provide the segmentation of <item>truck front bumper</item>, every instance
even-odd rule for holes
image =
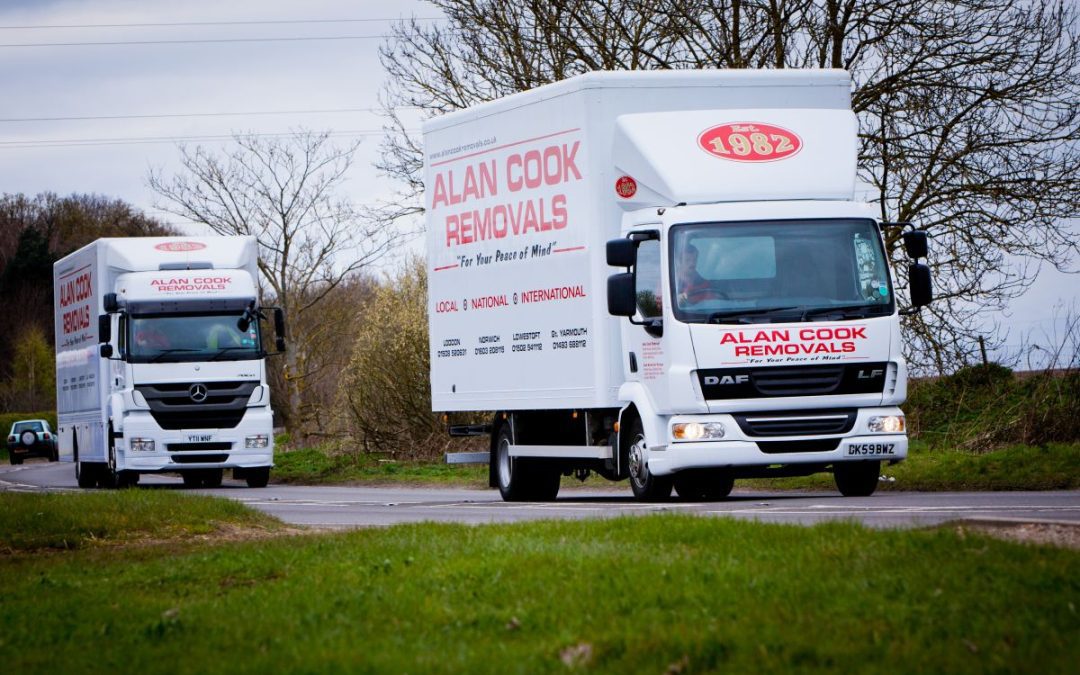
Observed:
[[[179,471],[192,469],[269,467],[273,465],[273,438],[272,415],[267,408],[249,408],[238,426],[231,429],[202,429],[162,430],[149,414],[134,414],[125,419],[123,438],[116,438],[117,460],[120,469],[145,473]],[[140,438],[154,441],[154,451],[136,451],[131,448],[131,440]],[[266,447],[248,448],[248,438],[266,437]]]
[[[650,472],[656,475],[666,475],[688,469],[738,467],[766,467],[778,465],[812,464],[827,465],[841,462],[879,460],[894,463],[906,459],[908,452],[908,439],[905,433],[872,433],[867,430],[867,418],[876,415],[902,415],[898,407],[861,409],[851,430],[843,435],[821,436],[750,437],[742,432],[730,415],[711,415],[677,416],[668,421],[668,428],[676,422],[722,422],[728,432],[722,440],[683,442],[668,440],[667,444],[649,446],[648,463]]]

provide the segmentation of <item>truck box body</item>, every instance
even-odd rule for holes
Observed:
[[[906,376],[894,290],[877,209],[855,199],[859,126],[850,106],[851,79],[843,70],[591,72],[431,120],[424,127],[432,410],[448,412],[496,411],[492,424],[452,430],[455,434],[491,433],[490,476],[507,499],[550,497],[558,488],[557,473],[595,470],[614,480],[629,476],[637,497],[660,497],[669,476],[681,494],[705,494],[703,484],[746,476],[833,470],[844,494],[872,493],[878,461],[901,461],[908,451],[903,416],[897,407],[906,397]]]
[[[61,457],[89,466],[95,471],[128,472],[129,477],[143,472],[256,467],[269,469],[272,459],[272,418],[261,346],[256,344],[257,328],[240,331],[234,326],[245,310],[258,306],[257,244],[253,237],[145,238],[100,239],[54,263],[58,430]],[[141,331],[172,331],[171,344],[143,345]],[[132,440],[153,441],[154,450],[132,450]],[[247,437],[264,437],[267,442],[260,448],[247,448]],[[112,293],[116,306],[109,314],[106,298]],[[114,352],[103,356],[102,345]],[[109,333],[101,335],[103,319]]]
[[[607,313],[605,243],[619,234],[623,213],[651,205],[788,198],[851,199],[855,181],[855,127],[846,72],[689,71],[653,73],[594,73],[437,118],[425,125],[425,172],[430,300],[432,405],[439,411],[506,409],[607,407],[617,405],[622,376],[617,320]],[[801,134],[806,146],[789,162],[752,166],[718,165],[697,145],[696,134],[711,123],[731,119],[715,110],[739,111],[734,116],[752,120],[766,117]],[[622,175],[633,176],[639,187],[632,197],[619,196],[616,183]],[[815,135],[844,139],[844,146],[813,144]]]

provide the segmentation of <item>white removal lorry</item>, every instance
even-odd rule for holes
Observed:
[[[258,306],[258,247],[254,237],[100,238],[54,264],[54,287],[59,457],[75,463],[79,487],[131,485],[142,473],[179,472],[188,486],[219,486],[226,468],[255,488],[267,485],[273,461],[273,419],[266,373],[262,320],[266,318]],[[274,309],[277,351],[284,350],[284,316]]]
[[[448,461],[488,461],[491,483],[508,500],[555,498],[562,474],[596,472],[612,480],[628,478],[638,499],[666,499],[673,488],[686,499],[723,498],[736,478],[832,472],[844,495],[870,495],[877,485],[880,462],[899,462],[908,454],[904,415],[898,407],[907,394],[897,303],[881,228],[880,208],[856,201],[857,120],[850,108],[851,78],[841,70],[593,72],[430,120],[424,127],[432,407],[440,413],[493,411],[489,424],[450,424],[451,435],[490,435],[490,452],[448,454]],[[912,308],[931,300],[925,233],[910,228],[902,236],[914,263],[909,267]]]

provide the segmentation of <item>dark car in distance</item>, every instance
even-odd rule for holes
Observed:
[[[59,460],[57,439],[46,420],[37,419],[17,421],[13,424],[7,439],[7,447],[11,465],[21,464],[25,458],[35,456],[47,457],[51,462]]]

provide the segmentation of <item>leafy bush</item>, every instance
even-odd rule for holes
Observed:
[[[359,324],[351,358],[340,380],[339,398],[346,428],[365,452],[381,451],[404,457],[425,456],[436,459],[447,439],[440,417],[431,412],[427,310],[427,277],[424,261],[413,257],[395,277],[382,284],[365,308],[363,319]]]

